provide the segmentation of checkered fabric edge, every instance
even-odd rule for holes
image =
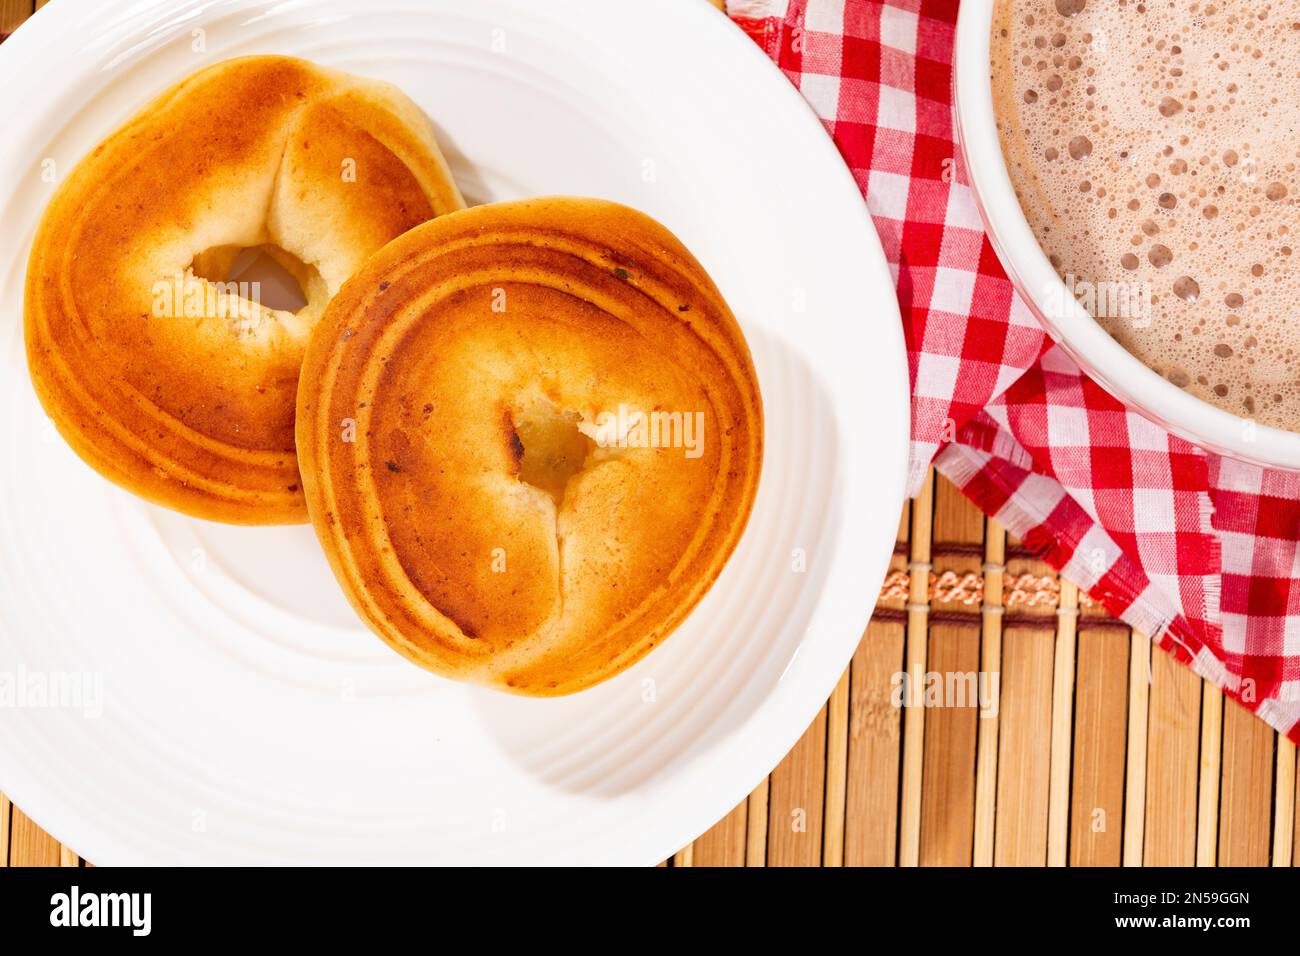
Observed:
[[[951,104],[952,56],[958,0],[730,0],[729,12],[803,94],[837,144],[865,197],[897,285],[913,389],[910,490],[918,491],[932,461],[976,503],[1107,608],[1300,743],[1300,575],[1295,546],[1300,534],[1300,478],[1211,457],[1122,406],[1053,346],[1003,271],[986,236],[955,145]]]

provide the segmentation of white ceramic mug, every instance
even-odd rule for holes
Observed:
[[[1180,389],[1137,359],[1113,339],[1068,291],[1038,243],[1019,205],[1005,164],[995,120],[990,72],[990,36],[995,0],[962,0],[957,27],[953,80],[957,133],[971,187],[994,249],[1018,292],[1045,328],[1085,372],[1125,404],[1174,433],[1202,447],[1233,458],[1281,468],[1300,470],[1300,434],[1257,424],[1216,407]]]

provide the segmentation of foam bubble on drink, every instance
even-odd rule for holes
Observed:
[[[1090,284],[1099,322],[1147,365],[1188,391],[1234,413],[1300,432],[1300,285],[1292,268],[1300,230],[1300,4],[1238,0],[998,0],[993,25],[991,62],[1000,136],[1013,183],[1030,224],[1059,274]],[[1145,296],[1145,309],[1131,304]]]

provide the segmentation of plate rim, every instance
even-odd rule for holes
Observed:
[[[894,353],[885,365],[894,381],[880,383],[882,398],[892,389],[893,403],[871,455],[881,462],[886,454],[896,458],[894,467],[876,467],[877,498],[904,504],[907,475],[911,410],[906,344],[891,271],[865,201],[846,163],[810,104],[755,42],[706,0],[659,0],[658,19],[675,20],[697,35],[712,30],[709,42],[730,45],[737,63],[749,58],[746,94],[772,97],[799,128],[786,129],[787,138],[804,138],[809,156],[820,153],[827,178],[839,179],[845,202],[859,209],[865,261],[854,281],[869,329],[873,349]],[[730,767],[709,793],[694,793],[684,800],[678,782],[676,803],[662,815],[672,821],[643,831],[622,859],[601,862],[631,862],[653,865],[695,839],[750,793],[788,753],[829,698],[858,646],[874,608],[874,587],[859,580],[855,590],[864,593],[854,629],[801,643],[780,681],[743,721],[710,755],[712,764],[720,766],[723,753],[733,763],[763,767],[743,775]],[[56,0],[37,12],[0,46],[0,83],[19,72],[35,55],[61,38],[75,46],[93,20],[103,28],[163,6],[176,16],[189,7],[210,15],[226,5],[188,0],[184,8],[158,0],[138,0],[116,10],[104,11],[97,0]],[[849,519],[872,510],[865,491],[854,493],[855,477],[845,465],[836,480],[843,508],[833,550],[825,557],[831,567],[810,614],[809,633],[832,612],[847,622],[854,588],[845,564],[853,565],[854,577],[883,577],[892,551],[883,542],[855,546],[854,539],[867,537]],[[96,863],[135,862],[140,855],[116,832],[88,822],[40,783],[39,769],[27,775],[20,761],[4,761],[4,792],[37,824],[85,855]],[[795,665],[811,669],[799,693],[778,711],[775,702]],[[595,4],[636,9],[638,0],[558,0],[572,8]],[[302,0],[293,12],[308,12],[315,0]],[[674,848],[662,853],[654,846],[671,844]],[[24,136],[13,136],[9,143],[24,141]],[[885,525],[897,527],[892,515]]]

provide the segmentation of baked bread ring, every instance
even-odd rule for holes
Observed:
[[[620,205],[591,199],[549,198],[476,207],[421,225],[383,248],[343,288],[310,338],[299,390],[298,447],[312,521],[345,594],[368,625],[400,653],[435,673],[522,694],[549,696],[579,691],[630,666],[674,630],[708,590],[738,542],[754,502],[761,469],[763,432],[760,392],[747,344],[723,298],[700,264],[668,230],[644,215]]]
[[[52,198],[38,230],[29,260],[24,311],[30,373],[45,410],[77,453],[101,474],[146,499],[192,515],[236,523],[289,523],[307,520],[294,449],[293,421],[299,368],[309,332],[341,285],[375,250],[421,221],[464,206],[439,150],[429,120],[396,88],[284,57],[250,57],[225,61],[196,73],[161,95],[81,161]],[[305,295],[306,306],[296,313],[262,307],[254,290],[222,282],[239,249],[265,246],[296,277]]]

